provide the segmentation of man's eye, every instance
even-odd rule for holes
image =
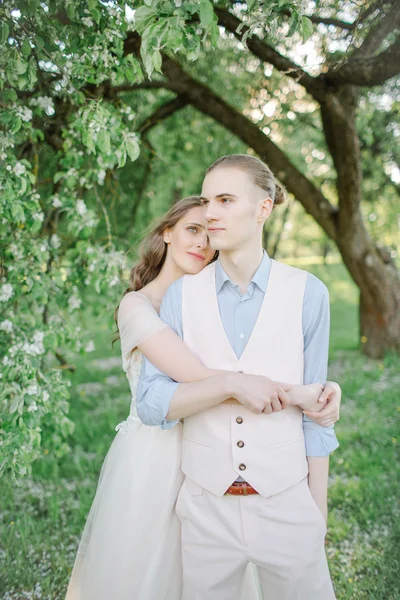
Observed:
[[[208,205],[209,201],[207,200],[202,200],[202,205],[204,206]]]
[[[221,202],[224,203],[230,203],[231,201],[231,199],[229,198],[221,198]]]

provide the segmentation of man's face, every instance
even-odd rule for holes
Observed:
[[[262,201],[267,194],[253,183],[249,175],[243,171],[232,167],[227,168],[218,167],[206,175],[203,183],[201,195],[204,207],[204,212],[211,249],[225,251],[233,251],[247,245],[259,232],[263,224],[263,218],[260,222],[260,213]]]

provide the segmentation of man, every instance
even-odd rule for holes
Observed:
[[[177,385],[146,361],[139,382],[137,406],[139,416],[145,424],[171,427],[184,417],[182,469],[186,477],[176,507],[182,530],[184,600],[221,600],[238,598],[248,562],[256,563],[263,596],[272,600],[331,600],[334,596],[324,550],[326,503],[329,454],[338,444],[333,430],[305,420],[299,407],[287,406],[287,397],[282,387],[265,379],[295,384],[326,383],[329,331],[329,300],[326,288],[317,278],[305,272],[271,260],[262,248],[262,230],[275,205],[283,201],[284,193],[267,166],[256,158],[245,155],[231,155],[218,160],[207,171],[201,190],[211,247],[219,251],[219,259],[196,276],[187,276],[171,285],[164,298],[160,315],[208,367],[238,372],[235,389],[214,392],[206,381]],[[226,402],[232,396],[240,402]]]

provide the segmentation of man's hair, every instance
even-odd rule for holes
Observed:
[[[277,181],[269,167],[259,159],[252,156],[241,154],[234,154],[221,157],[214,162],[207,170],[206,175],[217,168],[237,168],[249,174],[254,184],[266,192],[276,205],[282,204],[286,198],[286,194],[285,190]]]

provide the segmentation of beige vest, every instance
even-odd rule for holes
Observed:
[[[182,471],[191,479],[214,494],[221,496],[237,477],[241,476],[263,496],[268,497],[279,493],[303,479],[308,472],[302,423],[302,411],[294,406],[277,413],[256,415],[242,405],[224,403],[184,419],[182,459]],[[227,338],[220,316],[215,284],[215,262],[196,275],[183,277],[182,316],[184,341],[207,367],[267,376],[276,381],[301,384],[303,380],[303,352],[302,307],[307,273],[303,271],[272,260],[271,269],[267,289],[257,321],[242,355],[238,360]]]

